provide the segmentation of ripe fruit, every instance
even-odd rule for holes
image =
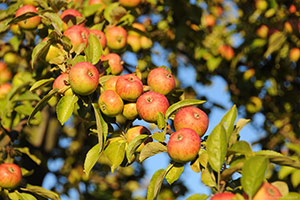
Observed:
[[[189,128],[184,128],[177,131],[175,132],[170,136],[167,147],[167,151],[172,160],[176,162],[183,163],[191,161],[195,159],[198,154],[199,150],[200,150],[201,142],[199,135],[193,130]]]
[[[5,97],[9,92],[11,90],[12,86],[10,83],[5,83],[1,85],[0,86],[0,99],[6,98]]]
[[[89,31],[85,27],[78,25],[74,25],[70,27],[64,32],[64,35],[70,39],[71,41],[72,46],[73,44],[73,49],[75,49],[81,44],[85,44],[86,47],[88,45],[88,41]]]
[[[148,73],[147,83],[153,90],[153,91],[166,95],[172,91],[175,87],[176,83],[175,84],[175,79],[171,73],[167,70],[163,68],[156,68],[152,70],[151,70],[149,74]]]
[[[138,52],[141,48],[141,41],[139,36],[133,35],[128,35],[127,40],[127,42],[131,48],[133,52]]]
[[[151,135],[151,133],[146,127],[139,125],[140,126],[135,126],[129,129],[126,133],[127,141],[130,142],[136,137],[143,134],[147,135]],[[136,150],[136,152],[140,152],[146,143],[153,141],[153,139],[151,138],[147,138],[146,141],[141,144]]]
[[[0,62],[0,84],[6,83],[7,82],[11,80],[12,78],[12,74],[9,68],[7,68],[7,66],[4,62]]]
[[[105,90],[100,96],[98,101],[101,111],[106,115],[110,117],[114,117],[121,113],[123,109],[124,103],[123,105],[123,101],[121,98],[115,91],[111,90]]]
[[[4,56],[3,58],[4,62],[8,65],[15,65],[19,63],[19,59],[17,54],[12,52],[7,52]]]
[[[122,6],[129,7],[135,7],[142,1],[140,0],[119,0],[119,2]]]
[[[37,16],[33,16],[35,17],[28,18],[24,20],[18,22],[18,24],[21,28],[26,29],[33,29],[37,27],[40,23],[41,21],[41,17]],[[38,13],[37,8],[31,5],[24,5],[18,9],[16,13],[16,17],[17,17],[29,12]]]
[[[214,194],[212,198],[210,199],[213,200],[231,200],[235,195],[233,193],[227,192],[222,192],[224,193],[220,193]]]
[[[262,10],[262,11],[267,9],[268,6],[268,2],[265,0],[256,0],[255,5],[258,10]]]
[[[143,84],[140,79],[136,76],[132,74],[126,74],[119,77],[116,83],[116,91],[120,96],[123,100],[132,101],[130,102],[136,101],[137,98],[142,94],[143,90]]]
[[[77,23],[76,17],[83,17],[83,15],[78,11],[74,9],[67,9],[65,10],[61,13],[60,18],[62,19],[63,23],[63,30],[66,30],[68,28],[68,24],[74,25],[78,24]]]
[[[229,61],[230,60],[234,57],[234,51],[231,46],[225,45],[221,45],[218,50],[221,56],[227,60]]]
[[[216,22],[216,20],[214,16],[210,14],[208,16],[207,14],[204,18],[204,25],[210,27],[214,26]]]
[[[20,35],[21,33],[21,32],[20,28],[18,24],[11,24],[10,27],[10,29],[14,35]]]
[[[88,3],[88,5],[94,5],[101,4],[100,8],[97,10],[101,11],[105,9],[106,5],[106,4],[108,0],[90,0]]]
[[[122,63],[121,58],[118,54],[114,53],[110,53],[101,57],[101,61],[108,61],[108,64],[111,69],[111,74],[116,75],[120,74],[123,70],[123,66]]]
[[[126,105],[125,103],[122,114],[125,118],[129,120],[133,120],[136,119],[137,115],[138,116],[137,108],[136,107],[136,103],[127,103]]]
[[[105,82],[104,87],[105,90],[112,90],[116,91],[116,87],[115,86],[117,81],[119,77],[120,76],[114,76],[112,77]]]
[[[185,107],[179,110],[176,114],[174,120],[174,126],[176,131],[177,131],[183,128],[190,128],[197,132],[197,134],[201,137],[206,131],[208,127],[209,121],[208,117],[205,112],[204,112],[200,109],[196,107],[188,106],[190,107]]]
[[[105,34],[107,41],[107,46],[112,49],[117,50],[119,50],[125,47],[127,43],[127,32],[124,28],[116,26],[111,26],[107,28]]]
[[[264,182],[258,190],[252,199],[255,200],[279,200],[282,195],[278,189],[270,183]],[[249,198],[244,198],[247,199]]]
[[[57,77],[53,83],[53,88],[57,88],[59,89],[59,93],[64,95],[69,96],[73,95],[73,91],[72,90],[69,86],[70,85],[69,82],[69,74],[65,73],[63,73]]]
[[[262,25],[257,29],[256,33],[259,37],[263,38],[267,38],[269,31],[269,30],[268,26],[264,25]]]
[[[289,57],[291,61],[296,62],[299,60],[300,56],[300,49],[298,48],[292,48],[289,53]]]
[[[158,117],[158,113],[160,112],[164,115],[169,106],[169,103],[167,98],[163,95],[159,93],[152,91],[150,91],[143,94],[138,98],[136,103],[138,112],[140,117],[144,120],[148,122],[156,122]]]
[[[76,93],[80,95],[88,95],[94,92],[96,89],[98,85],[99,81],[99,73],[96,67],[90,63],[88,62],[80,62],[78,63],[72,67],[69,73],[69,80],[72,90]]]
[[[289,12],[291,13],[295,13],[297,10],[296,6],[293,4],[291,4],[289,8]]]
[[[153,45],[153,43],[151,39],[145,36],[141,36],[140,40],[141,46],[141,48],[146,49],[150,49]]]
[[[9,189],[17,187],[21,181],[22,177],[22,173],[20,168],[18,165],[11,163],[4,163],[0,165],[0,187],[5,188],[9,188]]]
[[[104,32],[96,29],[88,30],[91,31],[89,32],[95,35],[99,40],[99,41],[101,45],[103,50],[106,46],[106,42],[107,44],[106,38]]]

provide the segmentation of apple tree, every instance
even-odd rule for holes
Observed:
[[[152,0],[8,0],[1,3],[0,20],[0,126],[0,195],[2,199],[62,199],[75,189],[81,199],[175,199],[184,195],[188,189],[180,179],[185,168],[191,168],[203,183],[211,189],[211,195],[199,193],[191,195],[188,199],[238,199],[299,199],[300,185],[299,92],[300,22],[299,1],[260,0],[250,1],[234,0],[188,1]],[[221,77],[225,80],[233,105],[212,130],[208,132],[210,110],[223,106],[196,90],[196,84],[209,85],[214,77]],[[252,122],[259,113],[266,119],[258,129],[265,130],[266,136],[256,142],[261,145],[261,150],[254,151],[251,143],[240,139],[240,130]],[[145,188],[142,182],[145,172],[143,161],[159,153],[164,153],[170,156],[170,165],[155,172]],[[179,78],[186,66],[192,67],[196,76],[195,85],[184,89]],[[48,172],[55,176],[55,184],[50,191],[42,186]],[[148,191],[145,196],[137,197],[133,193],[144,188]],[[166,66],[160,64],[155,57],[164,53]]]

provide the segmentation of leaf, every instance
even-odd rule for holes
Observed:
[[[291,175],[291,181],[294,188],[298,187],[298,186],[300,183],[300,170],[298,170],[294,171]]]
[[[204,200],[208,199],[208,196],[204,194],[194,194],[190,196],[185,200]]]
[[[279,50],[286,40],[286,37],[284,33],[280,32],[275,32],[275,33],[271,35],[269,39],[268,48],[265,53],[264,56],[265,57],[269,56],[269,55],[278,50]]]
[[[225,114],[220,123],[223,125],[226,131],[227,141],[229,141],[231,137],[234,127],[234,125],[237,115],[237,110],[236,105],[232,105],[234,106]]]
[[[282,181],[277,181],[270,183],[277,188],[283,196],[287,195],[289,193],[289,189],[287,183],[286,183]]]
[[[198,151],[198,155],[197,159],[190,163],[190,166],[194,172],[199,173],[201,170],[201,165],[204,169],[205,168],[207,167],[208,159],[208,155],[207,151],[203,150],[205,149],[200,149],[199,153]]]
[[[147,200],[154,200],[158,194],[162,185],[163,180],[165,175],[166,170],[162,169],[161,169],[157,171],[156,171],[152,177],[149,184],[147,194]]]
[[[78,101],[78,97],[75,95],[71,96],[63,96],[59,101],[56,107],[57,118],[60,122],[62,126],[71,116],[73,112],[75,103]]]
[[[97,162],[99,159],[101,154],[99,150],[100,148],[99,149],[99,144],[94,145],[87,153],[86,156],[84,163],[84,171],[87,176],[88,177],[91,170]]]
[[[44,18],[48,18],[47,19],[53,26],[56,30],[61,31],[63,27],[63,22],[57,13],[47,12],[46,12],[42,15]]]
[[[223,58],[219,57],[216,58],[212,56],[209,60],[208,58],[207,64],[208,70],[211,72],[213,72],[219,65],[222,61],[222,59]]]
[[[40,101],[40,99],[38,95],[36,94],[34,94],[28,91],[26,91],[26,92],[20,95],[15,97],[13,100],[14,102],[23,101]]]
[[[175,182],[175,181],[179,179],[180,176],[184,170],[184,165],[182,164],[176,164],[178,163],[174,164],[172,168],[168,171],[165,177],[167,181],[170,185]]]
[[[27,188],[19,188],[24,191],[28,191],[32,193],[36,194],[42,197],[54,200],[60,200],[60,198],[58,194],[52,191],[50,191],[39,186],[35,186],[27,184],[26,187]]]
[[[288,143],[286,144],[287,148],[289,148],[291,150],[295,152],[300,156],[300,145],[292,143]]]
[[[17,194],[20,200],[37,200],[37,198],[32,195],[28,193],[21,193],[17,192]]]
[[[283,197],[280,198],[280,200],[299,200],[300,198],[300,194],[296,192],[289,192],[288,194],[283,196]]]
[[[250,120],[248,119],[239,119],[237,123],[236,122],[236,126],[235,129],[234,129],[229,142],[229,146],[230,146],[237,141],[237,138],[239,133],[244,126],[250,122]]]
[[[52,77],[48,79],[43,79],[38,81],[33,84],[29,90],[30,92],[34,92],[33,91],[41,88],[48,85],[48,84],[52,83],[55,79]]]
[[[179,109],[183,107],[197,105],[202,104],[206,101],[194,99],[184,99],[186,100],[182,100],[176,103],[171,105],[167,110],[165,114],[165,119],[168,119],[171,115],[173,113]]]
[[[121,138],[117,138],[117,139],[113,141],[111,140],[107,146],[104,151],[104,153],[107,157],[109,160],[111,164],[111,172],[113,173],[116,168],[123,162],[125,155],[125,151],[126,143],[127,141]]]
[[[9,42],[12,46],[14,51],[17,52],[19,50],[19,46],[22,40],[19,39],[19,36],[18,38],[15,34],[9,41]]]
[[[285,179],[285,178],[296,170],[298,169],[292,167],[286,166],[282,166],[278,173],[278,178],[281,179]]]
[[[162,132],[157,132],[152,135],[152,137],[153,139],[158,141],[159,142],[164,142],[166,139],[166,132],[164,131]]]
[[[269,162],[268,159],[262,156],[254,156],[247,160],[246,161],[242,169],[242,173],[241,182],[243,189],[250,198],[255,194],[261,185],[264,179],[266,170]]]
[[[140,161],[142,162],[146,159],[156,154],[164,152],[167,152],[167,147],[161,143],[155,142],[150,142],[146,144],[141,151],[139,158]]]
[[[43,107],[47,104],[51,97],[55,95],[58,91],[58,88],[54,88],[56,89],[52,89],[48,94],[43,97],[41,101],[39,101],[39,102],[35,107],[28,119],[27,125],[28,124],[30,124],[30,120],[34,117],[37,112],[43,109]]]
[[[16,147],[13,149],[16,151],[22,152],[21,153],[25,154],[32,159],[35,163],[39,165],[41,164],[41,160],[36,156],[35,155],[30,153],[30,149],[27,147],[20,148]]]
[[[92,15],[98,11],[102,6],[103,8],[103,4],[92,4],[94,5],[89,5],[84,7],[83,14],[84,16],[88,17]]]
[[[32,60],[32,62],[31,65],[33,69],[38,59],[42,57],[42,55],[46,53],[47,49],[50,47],[50,43],[47,41],[44,41],[40,42],[38,45],[37,44],[33,50],[31,58]]]
[[[209,136],[208,137],[207,142],[207,146],[208,160],[211,167],[217,172],[219,172],[221,169],[224,163],[226,154],[227,152],[227,145],[226,132],[224,128],[221,124],[218,124],[213,130]]]
[[[216,179],[214,175],[210,169],[210,167],[209,169],[208,167],[204,169],[201,173],[201,181],[206,185],[209,187],[215,187],[217,186],[216,181]]]
[[[163,112],[158,112],[158,116],[157,123],[159,129],[161,130],[166,126],[166,122],[162,113]]]
[[[108,133],[108,126],[106,122],[105,122],[99,109],[98,104],[94,103],[92,105],[94,109],[96,121],[97,129],[98,140],[99,146],[100,151],[102,151],[106,142],[106,138]]]
[[[98,38],[93,34],[89,34],[88,40],[88,44],[87,48],[84,49],[84,52],[87,58],[87,61],[93,64],[94,65],[98,63],[102,54],[103,54],[103,50]]]
[[[249,143],[245,141],[239,141],[235,143],[234,143],[229,150],[232,153],[238,153],[246,155],[251,155],[253,154],[252,149]]]
[[[144,142],[146,138],[149,138],[149,135],[146,135],[142,134],[144,135],[139,135],[133,138],[132,141],[130,141],[128,146],[126,150],[126,156],[129,161],[132,157],[132,156],[138,147]]]

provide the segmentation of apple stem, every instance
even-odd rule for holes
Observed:
[[[221,192],[220,189],[220,180],[221,176],[220,171],[218,171],[217,182],[217,191],[220,192]]]

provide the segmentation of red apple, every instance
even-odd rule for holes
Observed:
[[[120,74],[123,70],[123,66],[122,63],[121,58],[118,54],[114,53],[108,53],[107,55],[103,55],[101,58],[101,61],[108,61],[108,64],[111,69],[111,74],[116,75]]]
[[[117,26],[109,26],[106,30],[105,34],[107,41],[107,46],[112,49],[117,50],[119,50],[125,47],[127,43],[127,32],[124,28]]]
[[[289,53],[289,57],[291,61],[296,62],[299,60],[300,56],[300,49],[298,48],[292,48]]]
[[[59,93],[64,95],[69,96],[73,95],[73,91],[72,90],[69,86],[70,85],[69,80],[69,74],[67,73],[63,73],[57,77],[53,83],[53,88],[57,88],[59,89]]]
[[[146,32],[146,29],[144,25],[140,23],[134,22],[132,25],[132,27],[136,29],[141,31],[142,32]],[[129,30],[128,33],[128,35],[131,35],[140,36],[140,33],[134,30]]]
[[[189,128],[183,128],[178,131],[174,132],[170,137],[167,146],[167,151],[172,160],[176,162],[183,163],[191,161],[195,159],[198,154],[199,151],[201,146],[201,140],[198,134],[193,130]]]
[[[102,47],[102,49],[105,49],[107,41],[106,42],[106,38],[104,32],[96,29],[92,29],[88,31],[91,31],[89,32],[95,35],[99,40],[100,43]]]
[[[13,86],[9,83],[3,83],[5,84],[1,84],[0,87],[0,99],[4,99],[7,94],[8,94],[12,87]]]
[[[67,9],[65,10],[61,13],[60,18],[62,19],[63,23],[63,30],[66,30],[68,27],[68,25],[71,21],[71,25],[76,25],[77,23],[76,17],[83,17],[83,16],[78,10],[72,9]],[[82,25],[84,24],[83,22]]]
[[[128,130],[126,133],[127,141],[130,142],[136,137],[140,135],[151,135],[151,133],[146,127],[139,125],[140,126],[135,126],[129,129]],[[136,152],[140,152],[146,143],[153,141],[153,139],[151,138],[147,138],[146,141],[141,144],[136,150]]]
[[[11,189],[17,187],[20,183],[22,179],[22,173],[20,168],[18,165],[11,163],[4,163],[0,165],[0,187],[5,188]]]
[[[136,76],[132,74],[127,74],[119,77],[116,83],[116,91],[120,96],[123,100],[129,101],[133,102],[134,101],[142,94],[143,90],[143,84],[140,79]]]
[[[140,4],[141,0],[119,0],[119,3],[123,6],[128,7],[132,7],[130,8],[138,6]]]
[[[105,90],[112,90],[116,91],[116,86],[115,88],[116,84],[117,80],[118,80],[119,76],[114,76],[110,78],[105,82],[104,87]]]
[[[205,112],[204,112],[200,109],[196,107],[189,106],[181,109],[177,112],[174,118],[174,126],[176,131],[177,131],[183,128],[190,128],[197,132],[197,134],[201,137],[206,131],[208,127],[209,121],[208,117]]]
[[[141,48],[141,41],[139,36],[133,35],[128,35],[127,40],[128,45],[130,46],[133,52],[138,52]]]
[[[175,87],[176,86],[175,79],[172,74],[172,73],[167,70],[163,68],[156,68],[152,70],[151,70],[149,74],[148,73],[147,83],[153,90],[153,91],[166,95],[172,91]]]
[[[297,10],[295,5],[293,4],[291,4],[289,8],[289,12],[291,13],[295,13]]]
[[[33,16],[35,17],[28,18],[24,20],[18,22],[18,24],[21,28],[26,29],[33,29],[37,27],[40,23],[41,21],[41,17],[37,16]],[[16,17],[20,16],[29,12],[38,13],[38,12],[35,6],[29,5],[24,5],[18,9],[16,13]]]
[[[7,65],[3,62],[0,61],[0,84],[1,84],[5,83],[11,80],[12,78],[12,74],[9,68],[7,68]]]
[[[107,0],[90,0],[88,3],[88,5],[94,5],[101,4],[100,8],[97,10],[101,11],[105,9],[107,3],[109,3],[109,1]]]
[[[222,57],[229,61],[230,60],[234,57],[234,51],[231,46],[225,45],[221,45],[218,50]]]
[[[279,200],[282,195],[278,189],[270,183],[264,182],[255,194],[252,200]],[[244,199],[248,200],[247,196],[245,193],[246,198]]]
[[[216,24],[216,20],[214,16],[210,14],[208,16],[207,14],[204,18],[204,22],[205,26],[211,27],[215,25]]]
[[[129,120],[133,120],[137,118],[138,114],[136,106],[136,103],[128,103],[126,104],[125,104],[123,109],[122,114],[125,118]]]
[[[230,200],[234,197],[236,196],[232,193],[228,192],[224,192],[222,193],[217,193],[212,196],[211,200]]]
[[[263,38],[267,38],[269,31],[269,30],[268,26],[264,25],[262,25],[257,29],[256,33],[259,37]]]
[[[148,122],[156,122],[158,118],[158,113],[160,112],[164,115],[169,106],[169,103],[167,98],[163,95],[159,93],[152,91],[150,91],[143,94],[138,98],[136,103],[138,112],[140,117],[144,120]]]
[[[69,80],[72,90],[76,93],[80,95],[88,95],[94,92],[96,89],[98,85],[99,81],[99,73],[96,67],[90,63],[83,61],[85,62],[80,62],[75,65],[70,69],[69,76]]]
[[[123,109],[124,103],[123,105],[123,101],[121,98],[115,91],[111,90],[105,90],[100,96],[98,101],[101,111],[106,115],[110,117],[114,117],[121,113]]]
[[[73,45],[73,49],[75,49],[81,44],[85,44],[86,48],[88,44],[88,42],[89,30],[82,26],[78,25],[74,25],[70,27],[64,32],[65,33],[63,34],[71,40],[71,44]]]
[[[284,31],[289,32],[287,33],[292,33],[293,32],[293,28],[290,22],[288,21],[287,20],[284,24]]]

